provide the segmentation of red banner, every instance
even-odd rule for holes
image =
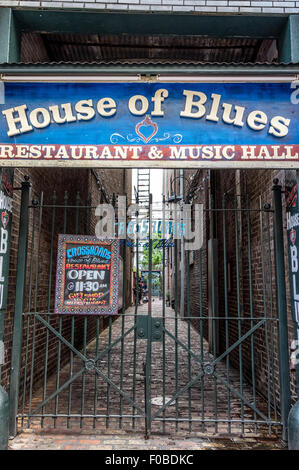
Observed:
[[[189,162],[249,162],[253,161],[262,162],[299,162],[299,145],[172,145],[168,146],[162,145],[97,145],[61,145],[49,144],[45,145],[29,144],[0,144],[0,164],[13,166],[19,166],[26,163],[33,165],[36,161],[50,162],[67,161],[91,162],[116,161],[122,162],[126,161],[134,163],[139,161],[154,162],[167,162],[171,163],[188,161]]]

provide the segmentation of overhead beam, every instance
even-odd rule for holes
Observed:
[[[23,31],[29,31],[55,33],[108,34],[130,34],[151,35],[155,34],[176,35],[197,35],[215,37],[242,37],[265,38],[275,38],[279,37],[287,22],[287,16],[264,16],[228,15],[224,16],[168,13],[137,13],[113,12],[41,10],[15,10],[15,16]]]
[[[154,64],[152,63],[135,63],[129,61],[123,62],[117,61],[113,63],[98,62],[88,63],[52,63],[46,64],[42,63],[36,64],[0,64],[0,73],[3,77],[13,75],[43,76],[41,75],[66,77],[71,76],[86,76],[90,75],[94,77],[106,75],[125,75],[132,76],[143,75],[150,80],[152,75],[163,74],[175,75],[185,73],[198,76],[203,75],[208,75],[235,76],[242,75],[247,76],[270,75],[277,76],[293,74],[299,74],[299,63],[286,65],[274,63],[272,64],[239,64],[215,64],[195,63],[186,61],[179,64],[168,62]]]
[[[0,62],[15,63],[19,61],[20,53],[20,32],[17,21],[11,8],[0,8]]]

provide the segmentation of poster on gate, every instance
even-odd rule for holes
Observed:
[[[120,247],[119,240],[110,239],[100,240],[94,236],[89,236],[61,234],[58,239],[57,272],[56,279],[55,313],[59,314],[108,315],[114,315],[118,313],[119,268],[120,252]]]

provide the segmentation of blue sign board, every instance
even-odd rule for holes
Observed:
[[[299,160],[299,121],[298,90],[291,87],[290,83],[85,83],[33,83],[5,83],[5,103],[0,105],[0,164],[14,166],[45,165],[100,166],[144,166],[146,160],[148,166],[185,166],[191,162],[197,166],[264,166],[297,167]]]

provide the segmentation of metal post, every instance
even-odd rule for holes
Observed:
[[[145,438],[148,440],[151,429],[151,352],[152,348],[151,339],[151,328],[152,306],[152,193],[149,196],[149,254],[148,268],[149,272],[148,279],[148,320],[147,324],[148,332],[147,344],[146,359],[145,375],[146,411],[146,429]]]
[[[17,266],[16,289],[15,300],[14,323],[11,370],[9,398],[10,408],[9,430],[11,438],[17,434],[17,421],[19,389],[20,375],[21,358],[22,338],[23,332],[22,332],[24,300],[26,277],[27,246],[28,238],[29,214],[28,208],[29,204],[30,189],[31,185],[29,181],[29,177],[25,175],[25,180],[22,184],[19,233]]]
[[[9,8],[1,8],[0,15],[0,41],[1,45],[0,52],[0,62],[6,62],[10,63],[19,61],[20,49],[20,32],[14,17],[13,9]],[[4,450],[7,449],[8,441],[8,426],[9,404],[8,394],[0,384],[0,450]],[[6,306],[7,288],[7,277],[9,261],[9,247],[6,254],[3,258],[6,258],[4,267],[3,268],[4,277],[6,282],[2,299],[2,308],[0,312],[0,355],[1,357],[1,347],[3,350],[4,355],[4,344],[2,343],[4,326],[4,311]],[[5,103],[5,90],[4,83],[0,81],[0,104]],[[0,382],[1,380],[1,366],[4,359],[0,357]],[[11,227],[11,216],[9,225]],[[9,244],[10,242],[10,233],[9,235]]]
[[[180,313],[182,319],[185,315],[185,261],[184,238],[182,235],[180,243],[181,247],[180,260],[181,261],[180,268]],[[184,222],[184,170],[180,169],[180,195],[181,199],[180,204],[180,223],[183,224]]]
[[[280,378],[280,404],[283,427],[283,439],[287,441],[288,431],[288,416],[290,409],[291,400],[290,393],[290,378],[289,363],[288,340],[287,314],[286,293],[285,273],[284,250],[283,227],[281,192],[281,186],[278,179],[273,180],[274,186],[272,187],[273,193],[274,221],[275,260],[276,269],[277,303],[277,310],[279,322],[278,326],[279,338],[279,356]]]
[[[299,399],[292,408],[289,414],[288,423],[288,449],[291,450],[299,450]]]
[[[7,450],[8,446],[9,429],[9,400],[8,395],[4,388],[0,385],[0,450]]]

